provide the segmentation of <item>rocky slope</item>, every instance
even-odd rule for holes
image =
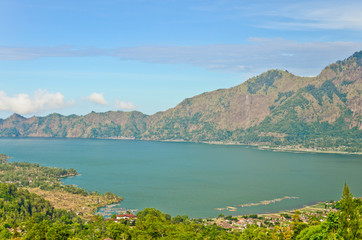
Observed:
[[[4,120],[0,120],[0,136],[13,137],[21,136],[42,137],[116,138],[159,140],[198,141],[254,144],[274,146],[290,146],[302,148],[361,152],[362,124],[362,99],[361,95],[362,87],[362,51],[354,54],[343,61],[339,61],[326,67],[317,77],[298,77],[286,71],[271,70],[230,89],[222,89],[205,93],[186,99],[176,106],[164,112],[160,112],[150,116],[137,112],[119,112],[93,113],[83,116],[72,115],[67,117],[55,113],[45,117],[25,118],[15,114]]]

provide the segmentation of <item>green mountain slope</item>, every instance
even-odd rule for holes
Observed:
[[[305,149],[346,151],[351,152],[361,152],[362,146],[362,100],[361,96],[362,86],[362,51],[354,54],[343,61],[339,61],[326,67],[318,77],[298,77],[286,71],[272,70],[250,79],[242,84],[229,89],[222,89],[201,94],[184,100],[174,108],[148,116],[138,112],[119,112],[93,113],[83,116],[62,116],[58,114],[53,114],[46,117],[34,117],[27,119],[15,114],[9,118],[0,121],[0,136],[69,137],[94,138],[120,138],[154,140],[238,143],[288,147]]]

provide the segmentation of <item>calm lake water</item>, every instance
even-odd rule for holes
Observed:
[[[143,141],[74,139],[38,139],[34,138],[8,139],[0,139],[0,152],[15,157],[10,161],[25,161],[47,166],[66,168],[75,168],[81,175],[63,180],[67,184],[74,184],[91,191],[105,192],[110,191],[124,197],[123,207],[142,210],[147,207],[154,207],[173,216],[186,214],[191,217],[205,217],[216,216],[220,214],[231,215],[272,212],[297,208],[320,201],[340,199],[344,182],[348,183],[354,196],[362,196],[362,157],[357,155],[297,153],[285,153],[259,150],[253,147],[212,145],[191,143],[174,143]],[[266,205],[236,207],[238,205],[282,198],[286,196],[298,198],[285,199]],[[228,206],[235,207],[237,211],[217,210]]]

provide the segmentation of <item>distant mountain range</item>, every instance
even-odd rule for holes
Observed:
[[[343,60],[327,66],[317,77],[301,77],[293,75],[287,71],[275,70],[270,70],[239,85],[228,89],[222,89],[201,94],[191,98],[187,98],[175,107],[163,112],[159,112],[153,115],[148,115],[135,111],[131,112],[111,111],[103,113],[92,112],[84,116],[52,114],[45,117],[37,117],[25,118],[19,115],[15,114],[4,120],[0,118],[0,137],[50,137],[73,138],[110,138],[179,141],[248,144],[285,148],[348,152],[362,152],[362,100],[361,96],[362,86],[362,50]]]

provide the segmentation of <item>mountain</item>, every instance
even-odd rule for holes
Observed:
[[[111,112],[99,113],[92,112],[84,116],[73,115],[67,116],[54,113],[45,117],[38,117],[24,118],[16,114],[14,114],[7,119],[3,120],[0,126],[0,136],[11,137],[18,137],[22,136],[35,137],[51,137],[74,138],[127,138],[132,139],[139,138],[146,129],[146,120],[147,116],[139,112]]]
[[[16,137],[20,136],[41,137],[107,138],[207,142],[254,144],[275,147],[356,152],[362,152],[362,100],[361,96],[362,86],[362,51],[354,53],[351,57],[327,66],[317,77],[302,77],[296,76],[286,71],[276,70],[271,70],[253,78],[235,87],[204,93],[191,98],[187,98],[175,107],[163,112],[159,112],[153,115],[146,115],[139,112],[115,112],[97,113],[93,112],[84,116],[51,114],[45,117],[37,117],[25,118],[16,114],[4,120],[0,120],[0,137]]]

